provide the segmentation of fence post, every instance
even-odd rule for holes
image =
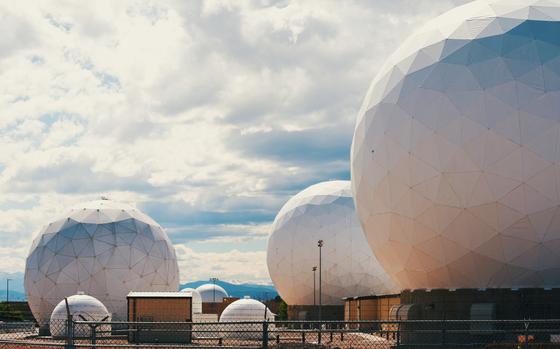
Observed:
[[[398,347],[400,345],[401,333],[401,323],[399,322],[397,323],[396,324],[396,334],[395,332],[396,339],[396,343]]]
[[[97,325],[92,325],[91,328],[91,343],[94,347],[96,344],[96,333]]]
[[[67,316],[66,325],[66,342],[65,349],[74,349],[74,324],[72,314],[68,314]]]
[[[529,326],[529,322],[525,322],[524,325],[524,348],[527,349],[529,348],[529,332],[528,330]]]
[[[441,346],[442,348],[446,348],[446,320],[442,320],[442,326],[441,330],[442,334],[441,339]]]
[[[268,321],[263,321],[263,326],[262,341],[263,341],[262,345],[263,349],[268,349]]]
[[[318,344],[321,344],[322,330],[322,324],[320,321],[319,325],[318,338]]]

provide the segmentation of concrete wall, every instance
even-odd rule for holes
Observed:
[[[429,291],[425,290],[403,291],[401,295],[401,303],[406,304],[416,304],[420,306],[420,319],[431,319],[435,320],[444,319],[453,319],[462,320],[471,318],[471,308],[472,304],[488,303],[495,304],[495,319],[556,319],[560,318],[560,289],[487,289],[483,290],[473,289],[464,289],[452,290],[438,289]]]
[[[464,320],[471,319],[471,308],[473,304],[494,304],[495,310],[494,319],[560,319],[560,289],[460,289],[454,290],[436,289],[434,290],[404,290],[401,295],[387,296],[372,296],[349,298],[345,300],[344,319],[349,321],[362,320],[382,320],[389,319],[389,312],[392,306],[399,304],[415,304],[415,311],[409,315],[411,320],[415,319],[438,320],[446,319],[451,320]]]

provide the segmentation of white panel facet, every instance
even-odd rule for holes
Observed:
[[[397,292],[397,288],[379,264],[368,246],[356,215],[349,181],[333,181],[316,184],[306,189],[289,200],[278,214],[273,224],[267,248],[267,263],[270,276],[281,297],[290,305],[312,305],[314,301],[314,278],[312,268],[319,265],[318,239],[324,241],[322,252],[322,290],[323,304],[337,305],[343,303],[342,298],[359,295],[386,294]],[[318,305],[319,285],[319,273],[317,269],[316,274],[315,300]]]
[[[560,287],[560,266],[554,243],[560,241],[559,149],[560,109],[560,2],[545,0],[478,0],[457,8],[428,23],[409,38],[388,60],[372,83],[357,120],[351,154],[352,184],[358,214],[368,241],[379,261],[401,288],[465,288]]]

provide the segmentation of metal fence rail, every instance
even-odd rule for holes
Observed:
[[[16,349],[23,348],[174,348],[270,348],[281,349],[304,348],[333,348],[346,349],[377,348],[381,349],[400,348],[466,348],[499,349],[560,348],[560,320],[465,321],[350,321],[321,322],[313,321],[239,322],[107,322],[66,321],[51,322],[51,336],[40,336],[36,323],[24,322],[0,323],[0,348]]]

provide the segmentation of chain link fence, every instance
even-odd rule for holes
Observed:
[[[475,321],[373,321],[329,322],[288,321],[278,322],[211,322],[201,323],[179,322],[92,322],[77,320],[53,322],[50,327],[51,336],[40,336],[37,324],[30,322],[0,322],[0,348],[63,348],[67,349],[88,348],[178,348],[182,347],[205,348],[273,348],[282,349],[305,348],[337,348],[341,349],[382,348],[458,348],[511,349],[560,348],[560,320]]]

